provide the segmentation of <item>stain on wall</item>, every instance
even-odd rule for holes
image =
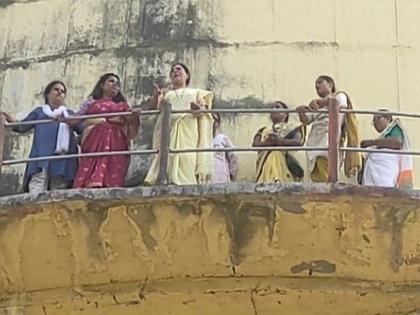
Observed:
[[[418,207],[418,191],[407,194],[388,189],[384,190],[324,185],[290,186],[241,184],[200,187],[161,187],[51,192],[37,197],[25,195],[0,198],[0,310],[6,313],[15,308],[31,314],[101,314],[151,312],[155,314],[196,314],[200,308],[205,315],[215,312],[238,314],[308,313],[315,314],[406,314],[420,308],[418,293],[420,250]],[[304,208],[303,212],[290,212],[280,207],[280,201],[290,193],[294,196],[293,200]],[[349,301],[356,305],[349,310]]]

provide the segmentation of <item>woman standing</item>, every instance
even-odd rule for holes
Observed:
[[[366,162],[363,174],[362,181],[363,185],[387,187],[392,187],[404,189],[413,189],[413,161],[412,156],[406,155],[390,154],[384,153],[372,152],[367,154]],[[370,139],[362,141],[360,146],[363,148],[369,148],[399,150],[404,150],[408,151],[411,149],[410,140],[408,134],[400,120],[397,118],[394,119],[388,110],[381,110],[384,113],[374,115],[372,123],[379,134],[378,139]]]
[[[328,107],[331,101],[339,104],[340,109],[352,109],[352,105],[348,95],[344,92],[336,92],[335,82],[330,76],[323,75],[316,78],[315,86],[319,99],[315,99],[310,102],[309,106],[301,106],[297,107],[300,120],[304,125],[313,124],[307,140],[307,146],[314,147],[328,147]],[[328,179],[328,151],[307,151],[307,165],[311,180],[314,182],[326,182]],[[356,117],[353,113],[339,114],[340,137],[340,146],[347,142],[347,147],[358,147],[359,140]],[[350,176],[355,175],[361,166],[361,157],[359,153],[355,152],[347,152],[344,159],[345,175]],[[315,110],[321,112],[312,112]]]
[[[213,96],[212,92],[188,87],[191,78],[189,69],[183,63],[176,63],[171,67],[170,74],[170,78],[173,89],[165,93],[157,86],[155,86],[155,92],[151,104],[151,108],[159,108],[163,100],[171,103],[173,110],[187,110],[198,111],[201,109],[211,109]],[[185,149],[208,148],[212,148],[212,128],[213,120],[211,114],[202,114],[198,113],[174,114],[171,117],[170,144],[171,149]],[[169,182],[174,184],[181,185],[204,183],[210,183],[212,180],[213,166],[213,153],[209,152],[203,153],[190,153],[174,154],[170,156],[168,168],[168,174]],[[159,158],[157,155],[154,159],[145,180],[146,184],[155,184],[157,179],[159,167]],[[153,140],[153,148],[159,148],[160,143],[161,116],[160,116],[155,126]]]
[[[85,127],[82,138],[82,143],[81,148],[83,153],[119,151],[125,151],[129,149],[129,141],[135,137],[138,131],[139,125],[139,112],[134,110],[131,116],[120,116],[108,118],[96,118],[84,120],[83,123]],[[104,156],[102,157],[91,157],[81,158],[79,167],[74,182],[74,188],[80,188],[123,187],[125,177],[128,169],[130,157],[126,156]],[[126,112],[130,110],[125,98],[120,89],[120,78],[115,74],[111,73],[107,73],[100,77],[91,94],[89,105],[84,109],[83,114],[100,114],[118,112]]]
[[[77,154],[77,143],[73,132],[82,133],[82,126],[76,123],[73,128],[64,122],[54,121],[46,124],[34,124],[17,126],[12,128],[13,132],[24,133],[34,129],[33,143],[29,157],[32,158],[57,155],[72,154]],[[24,191],[32,193],[40,193],[50,189],[62,189],[71,187],[78,164],[77,159],[64,159],[59,160],[28,162],[24,177]],[[28,115],[23,121],[30,121],[50,119],[53,118],[58,120],[62,116],[66,117],[74,113],[64,105],[64,101],[67,90],[65,84],[60,81],[53,81],[48,84],[43,93],[45,104],[37,107],[32,111]],[[16,122],[16,119],[4,113],[8,123]]]
[[[258,153],[257,166],[257,174],[256,179],[257,183],[270,182],[284,182],[301,181],[304,176],[303,170],[297,161],[289,151],[261,151]],[[276,146],[303,146],[305,139],[305,134],[306,130],[305,125],[289,123],[289,117],[288,113],[278,112],[273,112],[270,116],[272,125],[260,129],[254,137],[253,143],[253,147]],[[272,106],[273,109],[288,109],[287,105],[283,102],[277,101]]]

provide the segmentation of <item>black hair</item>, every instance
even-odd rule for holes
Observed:
[[[279,107],[279,106],[284,109],[288,109],[289,108],[284,102],[280,101],[276,101],[271,104],[271,107]],[[288,123],[289,117],[289,113],[286,113],[286,116],[285,123]]]
[[[43,94],[45,103],[46,104],[51,105],[48,102],[48,95],[56,84],[60,84],[64,87],[64,91],[65,95],[67,93],[67,89],[65,84],[62,81],[58,80],[54,80],[48,84],[44,90]]]
[[[389,115],[389,110],[385,109],[378,109],[379,112],[384,112],[384,114],[375,114],[374,116],[386,117],[391,122],[393,121],[393,117],[390,113]]]
[[[176,63],[175,63],[171,66],[170,70],[170,74],[168,75],[171,75],[174,67],[178,65],[182,67],[186,73],[187,73],[188,77],[186,81],[186,83],[187,87],[190,83],[191,76],[189,68],[184,64],[180,62]]]
[[[96,100],[101,99],[103,96],[103,89],[102,85],[109,79],[107,78],[113,77],[117,78],[117,79],[120,84],[121,81],[119,76],[114,73],[106,73],[100,77],[94,88],[89,96]],[[111,99],[115,102],[120,102],[124,101],[125,103],[126,99],[125,97],[122,93],[120,89],[119,92]]]
[[[336,91],[336,87],[335,82],[333,78],[327,75],[320,75],[317,79],[324,80],[328,83],[331,84],[332,88],[332,93],[335,93]]]

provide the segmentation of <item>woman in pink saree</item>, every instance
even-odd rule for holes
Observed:
[[[81,146],[82,153],[120,151],[128,151],[130,140],[136,136],[139,126],[139,111],[131,111],[134,113],[130,116],[120,116],[108,118],[95,118],[84,120],[84,127]],[[80,188],[123,187],[129,164],[130,156],[120,155],[115,156],[91,157],[81,158],[76,176],[75,177],[73,187]],[[93,91],[90,96],[90,100],[84,104],[78,114],[97,114],[117,112],[126,112],[131,110],[120,90],[120,80],[118,76],[112,73],[107,73],[100,78]]]

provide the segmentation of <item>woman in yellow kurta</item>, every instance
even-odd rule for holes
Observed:
[[[258,183],[269,182],[286,182],[301,181],[304,175],[303,170],[297,161],[289,151],[261,151],[258,153],[257,166],[257,173],[256,180]],[[305,127],[301,124],[294,124],[288,121],[289,115],[286,113],[281,112],[271,113],[272,126],[261,128],[254,137],[253,147],[276,146],[300,146],[304,144],[305,138]],[[288,107],[282,102],[278,101],[273,104],[272,108],[279,108],[287,109]]]
[[[155,86],[155,91],[152,101],[152,108],[159,108],[163,101],[169,102],[172,106],[172,110],[187,110],[198,111],[202,109],[211,109],[213,96],[212,92],[199,89],[189,88],[190,78],[190,71],[183,63],[176,63],[171,68],[170,73],[170,77],[173,89],[165,93],[157,86]],[[211,113],[198,113],[172,114],[171,118],[170,149],[183,149],[212,148],[212,129],[213,121]],[[171,154],[169,159],[168,170],[168,175],[169,183],[180,185],[210,183],[213,170],[213,152],[202,152],[200,153],[187,153]],[[145,180],[146,184],[155,184],[157,179],[159,168],[159,156],[156,156],[153,161]],[[161,115],[155,126],[153,140],[153,148],[159,148],[160,143],[161,121]]]

